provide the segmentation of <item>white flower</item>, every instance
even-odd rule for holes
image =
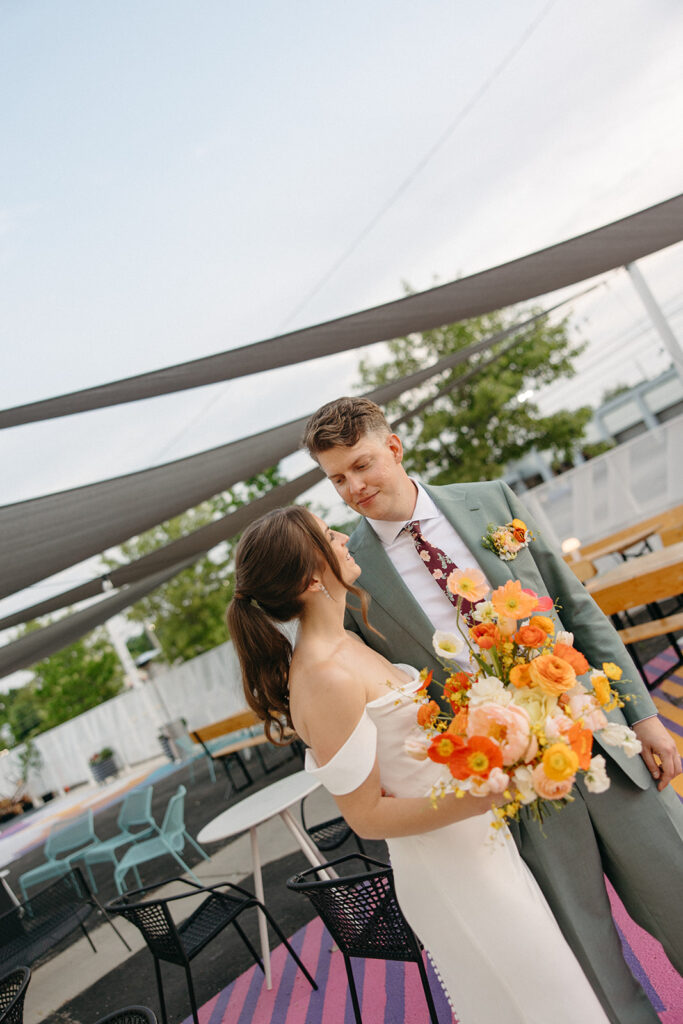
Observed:
[[[608,745],[613,746],[621,747],[629,758],[641,753],[642,745],[633,731],[627,726],[612,722],[609,722],[599,733],[599,738]]]
[[[532,779],[532,769],[527,766],[518,766],[513,773],[513,779],[517,788],[520,800],[524,805],[532,802],[537,798],[537,794],[533,786]]]
[[[424,761],[427,757],[427,751],[431,741],[430,737],[425,735],[421,738],[415,737],[409,737],[404,741],[403,748],[404,752],[410,757],[418,761]]]
[[[493,794],[498,794],[503,792],[508,787],[510,780],[509,776],[498,767],[494,767],[489,774],[487,779],[472,778],[472,784],[469,791],[472,796],[483,797]]]
[[[432,641],[435,652],[439,657],[449,660],[455,659],[463,653],[465,649],[465,640],[460,636],[453,633],[437,630],[433,635]]]
[[[590,793],[601,793],[607,790],[610,785],[610,781],[607,775],[605,759],[602,755],[596,755],[591,760],[590,765],[584,776],[586,787]]]
[[[498,678],[490,676],[486,676],[475,681],[472,685],[469,691],[469,703],[470,707],[476,707],[485,703],[491,702],[506,706],[512,702],[512,695]]]
[[[569,646],[573,646],[574,634],[571,632],[563,630],[559,630],[556,635],[556,642]]]
[[[497,615],[493,603],[489,600],[486,601],[480,601],[475,607],[472,612],[472,618],[478,622],[497,622]]]

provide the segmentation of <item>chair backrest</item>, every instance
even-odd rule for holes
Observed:
[[[133,827],[145,825],[157,825],[151,813],[151,807],[153,791],[153,785],[129,791],[123,801],[117,821],[118,826],[121,831],[128,831]]]
[[[31,977],[30,968],[21,965],[0,978],[0,1024],[21,1024],[23,1017],[23,1006],[26,990]]]
[[[148,1008],[140,1006],[129,1006],[99,1019],[95,1024],[157,1024],[157,1019],[154,1013]]]
[[[395,891],[392,868],[372,859],[353,854],[329,863],[332,867],[346,862],[347,867],[354,862],[364,867],[360,872],[327,880],[317,879],[320,868],[313,868],[287,881],[288,888],[307,895],[341,951],[348,956],[398,960],[414,960],[420,955],[417,941],[399,906]]]
[[[180,938],[174,921],[165,900],[145,900],[137,903],[125,893],[107,905],[107,910],[119,914],[124,917],[140,931],[153,955],[161,959],[181,964],[186,962]]]
[[[44,851],[47,859],[52,860],[59,859],[60,855],[65,855],[93,841],[96,837],[94,830],[93,810],[88,809],[85,814],[65,826],[54,826],[50,831],[46,842]]]
[[[175,793],[169,800],[161,827],[160,832],[164,839],[172,844],[174,849],[181,850],[184,844],[185,823],[184,818],[184,800],[186,793],[186,786],[180,785]]]

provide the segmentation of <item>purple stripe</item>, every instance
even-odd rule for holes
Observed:
[[[294,985],[299,969],[294,959],[284,947],[286,959],[282,972],[276,999],[276,1004],[278,1008],[278,1014],[283,1021],[289,1010]],[[300,930],[288,940],[300,958],[306,929]]]
[[[249,987],[242,1010],[236,1024],[252,1024],[254,1012],[257,1003],[262,989],[265,984],[265,980],[263,972],[256,965]]]
[[[679,735],[683,737],[683,727],[677,723],[666,717],[663,712],[660,711],[659,714],[660,719],[666,727],[670,732],[674,732]]]
[[[624,933],[615,921],[615,925],[621,941],[625,960],[637,981],[641,984],[654,1008],[659,1013],[667,1009],[651,982],[637,955],[633,950]]]
[[[234,983],[218,994],[208,1024],[220,1024],[223,1020],[226,1010],[231,998]],[[188,1022],[192,1019],[190,1015]]]
[[[333,941],[327,929],[323,927],[320,936],[320,952],[315,979],[318,985],[318,990],[312,992],[306,1017],[306,1024],[322,1024],[322,1015],[331,960],[331,956],[328,950]]]
[[[357,993],[359,1005],[362,1009],[366,962],[365,958],[351,957],[351,967]],[[344,1017],[344,1024],[355,1024],[356,1019],[354,1014],[350,987],[347,986]]]
[[[429,983],[437,1014],[438,1019],[446,1024],[450,1024],[453,1020],[453,1013],[447,997],[437,976],[431,962],[428,956],[426,965]]]
[[[386,965],[386,993],[387,997],[385,1011],[384,1024],[396,1024],[396,1022],[403,1021],[405,1016],[405,995],[404,991],[405,979],[405,963],[387,960]]]

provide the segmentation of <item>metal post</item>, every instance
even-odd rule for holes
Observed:
[[[626,264],[626,269],[630,275],[633,285],[645,307],[656,329],[669,352],[674,366],[682,383],[683,383],[683,350],[659,306],[636,263]]]

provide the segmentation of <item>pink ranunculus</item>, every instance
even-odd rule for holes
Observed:
[[[544,726],[544,730],[546,735],[549,739],[556,740],[560,739],[565,733],[567,733],[574,723],[573,720],[558,710],[555,714],[547,716]]]
[[[582,719],[585,728],[595,731],[604,728],[607,723],[607,718],[597,704],[594,698],[585,692],[568,697],[568,704],[571,714],[575,720]]]
[[[505,706],[491,701],[475,707],[470,706],[467,727],[467,736],[485,736],[493,740],[500,746],[504,765],[512,764],[522,758],[529,744],[530,736],[530,723],[528,715],[522,708],[509,704]]]
[[[538,764],[532,771],[532,783],[540,798],[552,800],[558,800],[563,798],[569,794],[575,782],[575,774],[566,780],[556,781],[549,779],[546,775],[542,764]]]
[[[548,596],[540,596],[536,594],[536,592],[529,588],[523,588],[523,592],[537,597],[536,611],[546,611],[551,610],[554,606],[553,600]]]
[[[531,734],[528,746],[524,754],[523,759],[525,764],[529,764],[536,756],[538,752],[538,741],[535,734]]]

